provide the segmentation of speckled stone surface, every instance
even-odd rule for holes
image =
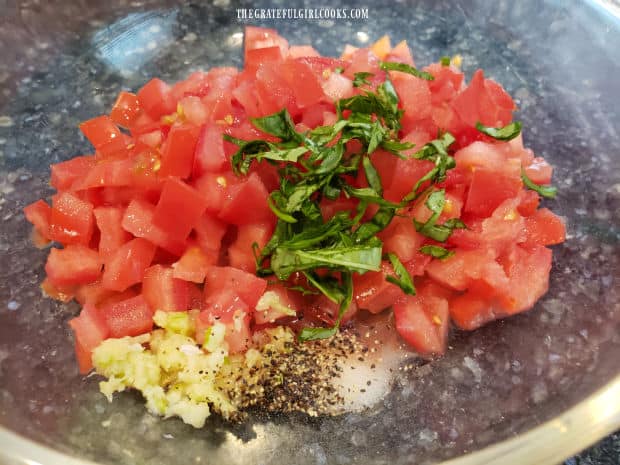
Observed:
[[[49,164],[87,152],[88,145],[77,129],[78,122],[108,110],[120,89],[136,89],[154,75],[171,81],[186,77],[192,70],[222,65],[241,65],[241,32],[245,23],[236,19],[235,6],[227,1],[181,3],[160,1],[0,1],[0,375],[0,423],[22,435],[74,455],[113,464],[186,465],[192,463],[250,464],[423,464],[457,456],[516,435],[552,418],[596,390],[620,372],[620,92],[620,25],[604,13],[573,2],[505,1],[419,1],[414,4],[369,2],[369,20],[306,21],[251,21],[276,28],[294,44],[311,43],[323,54],[339,54],[344,42],[362,46],[388,32],[395,40],[408,39],[419,66],[445,55],[461,54],[467,75],[480,66],[516,96],[526,144],[553,163],[559,195],[549,206],[568,220],[569,240],[555,249],[550,291],[531,312],[492,324],[472,334],[454,333],[446,357],[397,377],[391,394],[371,411],[332,418],[310,419],[302,415],[265,417],[258,412],[247,424],[231,426],[215,419],[198,432],[176,420],[159,421],[146,413],[138,397],[128,393],[109,405],[97,391],[96,380],[77,376],[67,322],[77,311],[76,305],[61,305],[41,298],[39,289],[46,252],[33,249],[28,241],[29,228],[19,212],[24,205],[52,193],[47,184]],[[598,463],[595,452],[567,463]],[[607,450],[618,454],[617,435]]]

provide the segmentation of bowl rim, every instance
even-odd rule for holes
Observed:
[[[620,428],[620,375],[616,375],[609,383],[558,416],[515,437],[507,439],[474,452],[442,462],[442,465],[554,465],[576,454]],[[89,460],[77,458],[37,443],[0,425],[0,462],[7,465],[99,465]]]

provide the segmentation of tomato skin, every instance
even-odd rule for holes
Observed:
[[[116,251],[118,248],[131,239],[131,235],[122,228],[122,219],[124,215],[124,209],[119,207],[98,207],[93,210],[97,226],[100,232],[99,246],[98,249],[101,256],[105,257]]]
[[[24,208],[24,214],[26,218],[34,227],[38,234],[40,234],[44,239],[49,240],[49,226],[51,215],[51,208],[44,200],[37,200],[37,201],[29,205]]]
[[[142,282],[142,292],[146,301],[153,310],[160,310],[168,312],[177,311],[184,311],[189,309],[189,300],[191,283],[174,277],[174,272],[172,268],[160,265],[153,265],[145,270]]]
[[[144,272],[151,262],[155,254],[156,246],[144,239],[140,238],[136,238],[126,243],[117,250],[106,258],[102,280],[102,285],[107,289],[117,291],[122,291],[135,284],[141,282]]]
[[[109,329],[109,333],[110,337],[117,338],[128,336],[136,336],[151,331],[153,327],[153,312],[142,295],[139,295],[128,299],[106,305],[99,309]]]
[[[162,149],[161,163],[161,167],[159,171],[159,176],[176,176],[182,178],[187,178],[191,175],[194,163],[194,155],[198,141],[199,128],[188,125],[173,127],[170,131]]]
[[[74,333],[75,340],[76,354],[79,366],[79,370],[81,374],[87,374],[92,368],[92,359],[91,361],[92,352],[102,341],[108,338],[109,334],[109,330],[103,317],[95,307],[91,305],[85,305],[82,309],[78,317],[74,318],[69,321],[69,325]]]
[[[65,244],[79,244],[88,245],[92,236],[94,227],[93,209],[93,205],[79,198],[74,194],[70,192],[63,192],[52,197],[52,208],[50,213],[49,236],[50,239]]]
[[[207,205],[203,196],[196,190],[184,182],[174,178],[170,178],[165,181],[161,196],[154,212],[152,220],[154,225],[160,228],[174,239],[183,240],[187,237],[196,223],[205,211]]]
[[[45,267],[46,273],[51,283],[56,286],[64,286],[90,283],[96,281],[101,276],[102,260],[97,252],[85,246],[84,245],[68,245],[62,249],[52,248],[48,256],[47,262]]]
[[[130,128],[142,111],[139,98],[135,94],[121,90],[110,112],[110,117],[113,122],[121,127]]]

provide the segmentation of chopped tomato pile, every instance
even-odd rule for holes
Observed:
[[[503,88],[478,70],[467,84],[460,69],[445,58],[418,71],[405,41],[392,48],[386,36],[369,48],[347,47],[341,58],[321,57],[312,46],[291,46],[273,30],[248,27],[245,34],[245,69],[219,68],[193,74],[172,86],[155,77],[135,94],[122,91],[109,114],[84,121],[79,127],[95,151],[51,166],[51,184],[57,191],[50,204],[40,199],[24,209],[40,243],[53,242],[45,267],[44,292],[61,301],[78,300],[83,310],[71,323],[81,372],[92,369],[91,353],[104,339],[138,335],[153,330],[153,312],[198,309],[195,326],[207,329],[215,320],[227,325],[226,339],[231,353],[245,352],[253,331],[272,325],[288,325],[296,329],[351,323],[359,311],[378,313],[393,308],[398,334],[421,354],[443,354],[450,323],[470,331],[488,322],[527,310],[548,290],[552,245],[565,241],[565,227],[561,219],[538,204],[551,179],[552,166],[522,145],[521,135],[502,136],[498,128],[510,127],[515,104]],[[434,147],[439,133],[452,135],[446,160],[452,164],[433,184],[442,192],[438,211],[428,191],[400,209],[376,234],[383,259],[375,270],[352,272],[352,297],[339,316],[339,304],[314,288],[303,273],[296,271],[284,279],[257,275],[256,251],[262,250],[273,236],[280,220],[269,200],[281,186],[281,164],[254,161],[242,176],[232,168],[240,141],[262,140],[266,145],[278,143],[280,139],[253,124],[253,120],[286,110],[298,134],[334,125],[353,110],[341,113],[335,102],[392,88],[398,97],[400,156],[379,144],[368,157],[373,169],[346,175],[358,192],[370,184],[369,171],[381,180],[382,203],[400,201],[427,181],[426,175],[440,160],[413,156],[424,147]],[[324,196],[314,193],[325,223],[342,211],[356,214],[361,201],[359,195]],[[457,225],[441,238],[428,232],[448,224]],[[411,277],[416,292],[407,291],[402,274]],[[355,139],[346,144],[347,154],[356,151]],[[370,201],[364,218],[377,212]]]

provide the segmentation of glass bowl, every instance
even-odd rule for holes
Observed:
[[[435,1],[368,3],[368,19],[302,20],[238,19],[238,8],[254,8],[221,0],[205,2],[49,0],[0,1],[0,264],[0,462],[11,464],[187,464],[213,463],[378,464],[433,463],[445,460],[452,464],[554,464],[620,427],[620,109],[620,24],[617,4],[609,1]],[[526,144],[553,163],[559,196],[547,204],[568,221],[567,243],[555,247],[550,289],[532,311],[469,333],[453,332],[449,351],[443,358],[397,374],[391,393],[370,410],[331,418],[253,414],[248,422],[234,426],[214,418],[200,431],[173,420],[158,420],[147,413],[137,395],[125,392],[110,405],[97,390],[97,378],[78,376],[67,321],[79,311],[75,304],[62,305],[42,297],[40,290],[46,251],[33,248],[21,209],[33,200],[51,195],[48,165],[89,151],[76,124],[108,110],[120,89],[136,89],[154,75],[173,82],[194,70],[224,65],[241,66],[242,29],[247,24],[274,27],[294,44],[310,43],[323,54],[339,54],[344,43],[362,46],[386,34],[408,41],[420,66],[446,55],[460,54],[468,77],[478,67],[503,84],[516,99]],[[337,8],[367,8],[351,2]],[[285,7],[283,1],[269,7]]]

